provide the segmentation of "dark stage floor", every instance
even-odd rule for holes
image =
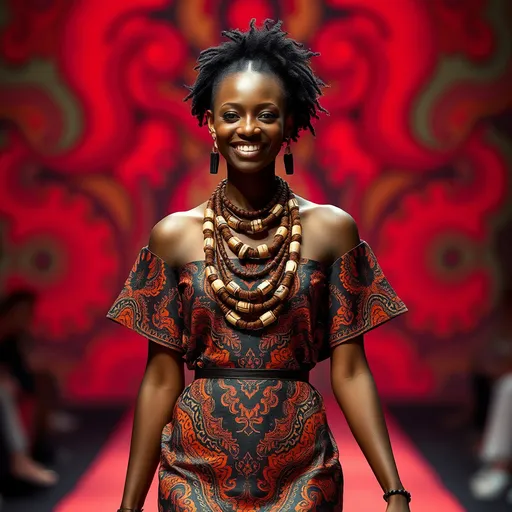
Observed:
[[[467,483],[470,476],[477,468],[476,460],[470,449],[472,441],[468,432],[461,426],[456,426],[453,419],[458,416],[455,408],[443,406],[396,405],[389,407],[398,423],[430,464],[437,472],[445,486],[456,496],[468,512],[504,512],[512,510],[512,506],[505,504],[504,500],[489,503],[475,502],[469,493]],[[69,492],[84,473],[122,416],[123,411],[119,408],[97,409],[81,409],[73,411],[80,420],[80,428],[76,433],[60,436],[59,441],[60,448],[55,467],[62,477],[57,487],[49,491],[34,492],[27,496],[25,491],[17,489],[17,495],[4,496],[5,502],[2,512],[52,512],[59,500]],[[402,475],[406,483],[408,475]],[[12,488],[8,494],[16,494]],[[435,511],[435,502],[431,508]]]
[[[394,406],[388,407],[399,424],[425,458],[436,471],[444,484],[469,512],[508,512],[512,511],[512,505],[506,503],[504,499],[488,502],[475,501],[468,490],[468,481],[470,477],[478,468],[478,462],[472,446],[476,441],[465,425],[457,425],[459,419],[463,413],[452,406],[428,406],[415,404]],[[402,477],[406,481],[406,474]]]
[[[55,441],[58,448],[55,464],[51,467],[60,474],[60,480],[58,485],[50,490],[37,491],[21,487],[14,488],[10,485],[2,491],[4,495],[4,503],[1,512],[53,512],[56,505],[75,485],[94,459],[110,434],[114,430],[125,409],[118,407],[100,408],[94,408],[69,410],[79,421],[79,428],[71,434],[60,435]]]

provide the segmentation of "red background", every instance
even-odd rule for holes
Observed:
[[[486,341],[503,287],[512,287],[510,267],[512,225],[510,172],[512,123],[511,6],[509,0],[327,0],[323,1],[89,0],[10,0],[0,8],[0,242],[0,291],[29,286],[40,294],[35,328],[40,344],[39,355],[52,363],[70,398],[80,400],[120,400],[134,395],[145,362],[146,342],[104,319],[153,223],[170,212],[191,207],[207,199],[218,178],[208,176],[209,136],[190,115],[183,85],[194,82],[193,66],[201,48],[220,43],[220,30],[231,27],[247,28],[249,18],[282,18],[290,35],[323,54],[312,63],[316,71],[330,86],[322,103],[332,114],[316,123],[317,139],[305,134],[293,148],[297,170],[290,183],[297,193],[315,201],[335,204],[350,212],[358,222],[362,238],[370,243],[391,283],[409,307],[410,313],[368,336],[368,351],[381,392],[391,398],[453,399],[462,390],[475,347]]]

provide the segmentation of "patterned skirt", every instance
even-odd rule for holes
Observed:
[[[286,511],[309,512],[338,512],[342,511],[343,478],[338,456],[338,449],[327,422],[323,399],[319,392],[307,382],[275,379],[249,380],[212,378],[195,380],[186,387],[176,402],[170,423],[163,429],[159,478],[159,512],[204,512],[282,512]]]

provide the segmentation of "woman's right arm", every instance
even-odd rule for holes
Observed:
[[[149,340],[148,357],[147,364],[138,395],[135,412],[128,467],[121,507],[140,509],[143,505],[160,459],[160,446],[163,427],[170,421],[174,405],[178,397],[184,388],[184,366],[181,354]]]
[[[142,508],[160,459],[162,428],[170,421],[175,402],[184,388],[184,364],[181,353],[149,340],[147,365],[137,398],[128,466],[121,507],[136,509]],[[190,229],[190,220],[182,215],[171,214],[154,226],[151,232],[148,247],[150,251],[164,261],[171,267],[177,267],[181,265],[180,256],[189,249],[186,244],[187,234],[195,231]]]

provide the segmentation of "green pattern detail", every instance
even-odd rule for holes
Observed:
[[[506,15],[509,7],[507,4],[509,0],[489,0],[487,8],[486,17],[489,21],[496,39],[496,50],[485,66],[475,64],[462,55],[444,57],[440,62],[432,80],[426,84],[426,88],[417,99],[412,110],[412,128],[416,139],[431,149],[438,150],[443,149],[443,142],[435,138],[431,130],[431,112],[439,98],[456,82],[466,82],[483,85],[497,79],[504,74],[512,57],[512,47],[511,26]]]
[[[47,153],[56,154],[69,150],[75,143],[81,134],[83,125],[83,117],[80,103],[60,77],[58,69],[54,62],[40,59],[33,59],[23,67],[18,68],[7,66],[4,62],[0,62],[0,80],[3,85],[20,87],[27,86],[33,86],[45,92],[59,107],[62,113],[64,121],[60,140],[56,145],[50,148],[37,148]]]

